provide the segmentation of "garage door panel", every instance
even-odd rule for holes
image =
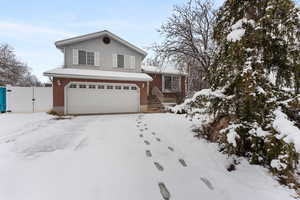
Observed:
[[[115,89],[115,87],[112,89],[107,89],[107,85],[105,85],[105,89],[98,89],[97,83],[95,89],[81,88],[67,88],[67,114],[82,114],[105,113],[111,113],[134,112],[139,112],[139,99],[140,95],[139,90],[124,90],[123,86],[128,86],[128,84],[117,84],[117,86],[122,86],[121,90]]]

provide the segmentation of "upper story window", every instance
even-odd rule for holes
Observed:
[[[94,62],[94,56],[95,58],[94,52],[87,52],[87,64],[90,65],[95,65]]]
[[[95,65],[95,53],[93,52],[88,52],[83,50],[79,50],[78,53],[78,64],[81,65]]]
[[[117,67],[120,68],[124,68],[125,64],[125,60],[124,55],[117,55]]]
[[[136,57],[132,55],[118,54],[113,54],[113,67],[116,68],[123,68],[130,69],[128,68],[135,69],[136,67],[136,63],[135,59]]]

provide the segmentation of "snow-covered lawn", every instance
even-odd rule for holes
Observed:
[[[146,200],[163,199],[158,183],[163,183],[170,194],[170,199],[183,200],[203,199],[210,200],[269,200],[283,200],[293,199],[294,192],[279,185],[264,168],[257,166],[251,166],[244,160],[238,166],[236,171],[228,172],[226,168],[229,162],[226,156],[218,152],[215,144],[209,144],[203,140],[195,139],[191,130],[192,123],[180,115],[166,114],[82,116],[63,120],[54,120],[52,116],[41,113],[34,114],[0,114],[0,199],[7,200],[116,200],[124,199],[137,200]]]

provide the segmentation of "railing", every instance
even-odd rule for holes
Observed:
[[[151,94],[155,96],[159,99],[160,102],[163,102],[164,101],[164,97],[163,93],[158,89],[160,88],[155,87],[153,88],[152,89]]]

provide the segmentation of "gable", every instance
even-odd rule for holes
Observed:
[[[67,39],[55,42],[56,47],[62,49],[66,46],[74,45],[76,46],[77,44],[84,43],[90,41],[96,40],[102,38],[106,36],[117,43],[119,43],[120,46],[124,46],[140,54],[144,57],[148,54],[143,50],[130,43],[114,34],[106,30],[104,31],[102,31],[94,33],[84,35]]]

